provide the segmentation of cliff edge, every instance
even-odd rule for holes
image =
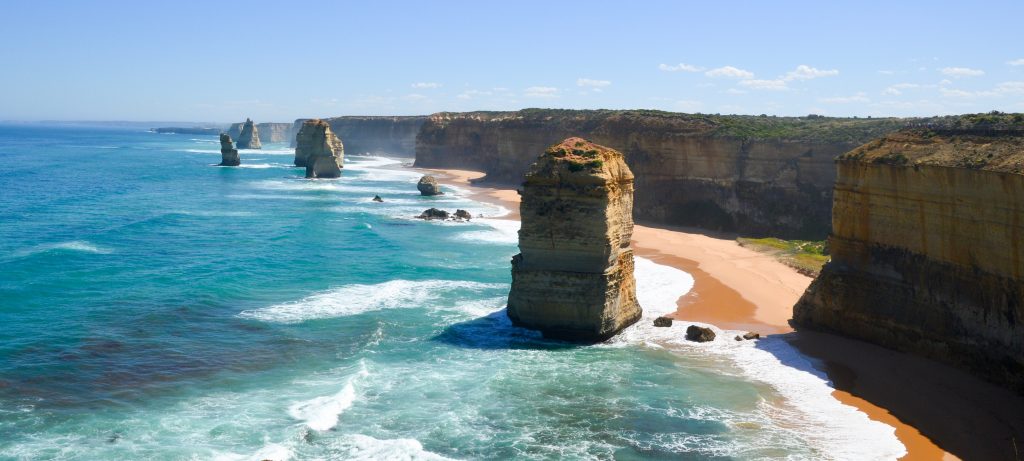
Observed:
[[[548,148],[531,167],[522,186],[521,218],[522,226],[518,236],[521,253],[512,259],[512,285],[508,300],[508,315],[515,325],[542,331],[546,337],[587,341],[604,340],[637,321],[642,313],[635,294],[633,253],[630,244],[633,229],[632,208],[634,176],[618,151],[578,138],[570,138]]]
[[[838,177],[834,192],[833,231],[829,239],[832,258],[795,306],[793,321],[800,326],[831,331],[946,362],[1024,394],[1024,171],[1024,121],[1020,115],[1006,115],[1009,125],[977,124],[903,130],[864,145],[836,159]]]

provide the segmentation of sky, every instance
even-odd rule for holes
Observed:
[[[640,109],[729,114],[864,116],[923,116],[992,111],[1024,112],[1024,1],[667,1],[327,1],[91,1],[5,0],[0,15],[0,120],[240,121],[249,116],[258,122],[347,115],[417,115],[443,111],[514,110],[523,108]]]

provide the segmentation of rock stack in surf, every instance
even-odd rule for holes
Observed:
[[[257,127],[255,125],[251,119],[247,118],[245,123],[243,125],[237,141],[237,147],[240,149],[261,149],[262,146],[260,141]]]
[[[325,121],[318,119],[311,119],[304,122],[296,137],[296,145],[294,162],[296,166],[306,166],[306,178],[335,178],[340,177],[343,166],[344,150],[342,141],[332,132],[329,124]]]
[[[220,138],[222,161],[219,165],[222,166],[236,166],[240,165],[240,158],[237,150],[233,146],[231,137],[226,133],[221,133]]]
[[[519,235],[520,253],[512,259],[512,286],[508,300],[508,316],[518,326],[539,330],[547,337],[583,341],[598,341],[607,339],[638,320],[642,312],[635,295],[634,260],[630,244],[633,228],[632,210],[634,177],[620,152],[579,138],[570,138],[547,149],[530,168],[522,187],[521,217],[522,225]]]

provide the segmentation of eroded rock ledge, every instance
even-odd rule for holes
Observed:
[[[542,331],[546,337],[584,341],[600,341],[610,337],[639,319],[642,312],[635,295],[634,262],[630,241],[633,229],[632,206],[634,178],[621,153],[579,138],[570,138],[547,149],[530,168],[522,187],[520,253],[512,259],[512,286],[508,301],[508,315],[515,325]]]
[[[830,240],[832,259],[794,308],[794,322],[802,326],[835,332],[943,361],[1024,393],[1024,243],[1024,123],[1018,131],[990,131],[974,129],[906,130],[862,146],[838,158],[838,179],[834,194],[833,231]]]
[[[328,123],[319,119],[311,119],[304,122],[296,137],[297,141],[294,162],[296,166],[306,167],[306,178],[335,178],[340,177],[343,166],[344,148],[341,140],[333,134]]]

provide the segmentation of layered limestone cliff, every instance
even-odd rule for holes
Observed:
[[[828,233],[835,171],[834,157],[904,125],[907,121],[894,119],[839,119],[820,117],[783,118],[777,117],[693,115],[650,111],[590,111],[529,109],[516,112],[441,113],[432,115],[423,126],[416,140],[416,167],[476,169],[487,173],[486,181],[517,184],[539,150],[568,136],[581,136],[624,153],[627,162],[637,177],[636,217],[646,221],[760,235],[822,239]]]
[[[237,149],[234,149],[231,137],[226,133],[221,133],[219,137],[221,146],[222,162],[218,165],[223,166],[236,166],[240,165],[240,158]]]
[[[306,166],[306,178],[335,178],[340,177],[343,165],[344,149],[342,142],[332,131],[329,124],[325,121],[317,119],[311,119],[304,122],[297,136],[297,145],[295,151],[295,166]]]
[[[426,120],[427,116],[347,116],[323,119],[330,124],[332,129],[345,143],[350,153],[357,154],[387,154],[395,156],[413,157],[415,150],[416,137],[421,127]],[[299,127],[304,120],[300,119],[294,123]]]
[[[636,300],[632,250],[629,245],[633,230],[632,207],[634,176],[618,151],[577,138],[570,138],[545,150],[532,166],[522,186],[521,219],[522,225],[519,235],[520,252],[512,261],[512,285],[508,300],[508,315],[515,325],[542,331],[546,337],[599,342],[640,319],[641,309]]]
[[[261,144],[287,142],[294,146],[295,136],[301,124],[269,122],[271,123],[262,123],[254,124]],[[238,139],[241,134],[244,123],[233,123],[226,132],[234,139]]]
[[[261,149],[261,143],[259,138],[258,129],[252,121],[248,117],[246,121],[243,125],[240,133],[237,138],[236,144],[239,149]]]
[[[829,239],[832,258],[794,308],[794,322],[805,327],[827,330],[940,360],[968,370],[1024,393],[1024,121],[1015,129],[925,129],[901,131],[855,149],[837,159],[838,177],[834,195],[833,232]]]

